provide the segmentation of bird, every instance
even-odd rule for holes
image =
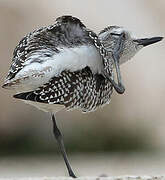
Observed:
[[[70,15],[65,15],[57,18],[53,24],[38,29],[24,36],[14,50],[12,62],[7,76],[2,87],[14,91],[13,97],[19,99],[40,109],[46,112],[50,112],[53,125],[53,132],[58,144],[69,174],[72,178],[77,178],[69,162],[65,148],[62,134],[57,125],[55,114],[62,109],[68,110],[79,109],[83,112],[89,112],[94,111],[98,108],[110,103],[112,93],[114,88],[118,94],[123,94],[125,90],[122,80],[120,70],[120,65],[126,62],[134,56],[138,51],[144,47],[162,40],[164,37],[157,37],[137,39],[126,29],[120,26],[109,26],[105,28],[98,34],[86,27],[81,20]],[[117,82],[115,81],[114,74],[114,69],[116,69],[117,78]]]

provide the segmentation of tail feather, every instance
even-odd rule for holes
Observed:
[[[39,96],[32,91],[30,92],[21,93],[13,95],[13,97],[18,99],[27,100],[39,102],[43,102],[39,97]]]

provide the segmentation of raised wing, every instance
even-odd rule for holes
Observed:
[[[34,81],[35,82],[31,84],[35,84],[33,89],[42,84],[44,84],[52,77],[57,75],[64,70],[76,71],[85,68],[86,66],[90,67],[93,73],[101,73],[103,64],[102,63],[101,58],[105,53],[105,52],[95,33],[89,30],[76,18],[69,16],[64,16],[57,19],[55,24],[50,26],[41,28],[29,34],[22,39],[19,44],[16,48],[13,55],[14,55],[9,73],[7,77],[6,82],[4,86],[11,86],[16,85],[16,86],[20,83],[28,84]]]

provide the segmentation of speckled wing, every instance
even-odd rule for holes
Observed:
[[[8,75],[6,79],[9,80],[15,77],[18,72],[26,66],[25,63],[25,62],[29,60],[30,57],[34,54],[38,53],[42,54],[42,57],[43,58],[41,59],[37,58],[33,61],[42,62],[42,59],[52,56],[51,55],[53,54],[50,52],[57,53],[59,52],[57,47],[61,44],[65,42],[61,41],[62,37],[60,33],[62,26],[59,22],[56,22],[55,24],[45,27],[43,27],[34,31],[33,32],[26,35],[19,43],[16,47],[13,53],[13,57],[11,67],[10,67]]]
[[[106,51],[105,51],[96,34],[90,30],[85,27],[79,19],[68,16],[57,18],[56,23],[47,27],[44,27],[34,31],[23,38],[15,49],[13,55],[12,63],[7,77],[5,82],[12,85],[21,81],[20,77],[16,77],[20,71],[24,69],[26,66],[35,62],[41,64],[48,59],[54,55],[60,53],[60,48],[70,48],[90,45],[95,46],[98,51],[103,58],[105,58]],[[43,76],[42,68],[39,72],[35,73],[35,76]],[[27,80],[26,74],[23,77],[23,82],[26,77]],[[95,57],[94,59],[88,62],[94,61]],[[14,80],[14,82],[11,81]]]
[[[95,110],[98,107],[103,105],[107,103],[109,103],[111,97],[112,91],[112,86],[110,82],[109,82],[101,76],[93,76],[93,75],[88,67],[87,67],[83,69],[83,70],[75,72],[63,71],[60,75],[60,76],[52,78],[49,82],[40,87],[34,91],[23,93],[18,94],[14,95],[15,98],[36,102],[45,103],[52,106],[54,104],[64,105],[67,109],[71,109],[76,108],[80,109],[84,112],[87,112]]]
[[[40,46],[37,46],[35,48],[34,44],[33,39],[37,39],[37,36],[45,30],[46,28],[43,27],[25,36],[23,38],[16,47],[13,53],[12,63],[11,64],[6,80],[10,80],[14,78],[17,73],[24,67],[24,63],[28,60],[28,55],[29,57],[31,53],[36,51],[40,49]],[[37,43],[35,44],[37,45]]]
[[[57,18],[56,23],[50,26],[41,28],[31,33],[24,37],[14,51],[14,55],[9,73],[7,77],[9,81],[9,85],[19,84],[20,85],[17,91],[19,94],[13,95],[16,98],[48,104],[60,104],[65,105],[68,109],[79,108],[85,111],[91,111],[104,104],[109,103],[112,90],[112,86],[100,73],[102,72],[103,64],[101,57],[106,59],[106,52],[103,46],[100,42],[97,35],[93,32],[85,27],[79,19],[68,16]],[[23,76],[18,76],[22,72]],[[24,86],[26,87],[20,90]]]

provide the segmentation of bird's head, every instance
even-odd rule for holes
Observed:
[[[116,26],[110,26],[106,28],[99,33],[99,38],[100,40],[103,44],[107,51],[112,52],[116,46],[118,40],[121,34],[124,34],[124,37],[123,50],[121,51],[119,63],[121,64],[127,61],[133,57],[138,51],[144,47],[145,47],[152,44],[162,40],[163,38],[164,37],[159,37],[145,38],[139,39],[137,38],[131,33],[127,30],[122,27]]]

